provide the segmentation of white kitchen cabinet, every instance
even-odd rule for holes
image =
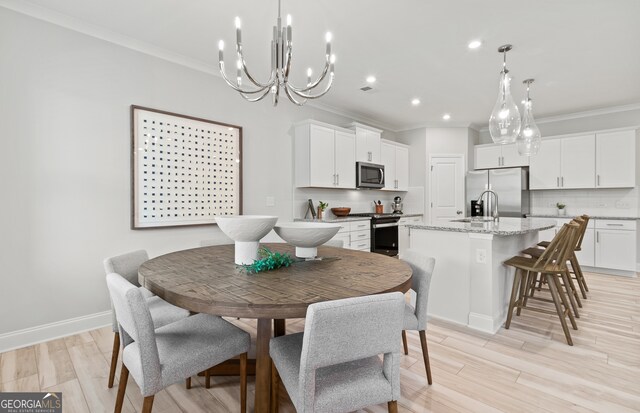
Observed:
[[[597,267],[628,271],[636,271],[635,255],[636,241],[636,232],[627,230],[601,229],[596,229],[595,267]]]
[[[356,140],[356,161],[380,164],[381,162],[381,138],[382,130],[358,123],[352,123],[349,127],[355,132]]]
[[[591,188],[595,187],[595,134],[591,134],[565,138],[543,140],[537,155],[532,157],[530,161],[530,189],[568,189]]]
[[[487,169],[525,166],[529,165],[529,158],[526,156],[521,156],[518,152],[515,144],[491,144],[487,145],[479,145],[475,146],[475,169]]]
[[[537,154],[531,157],[530,164],[530,172],[529,176],[530,184],[530,189],[558,189],[560,186],[559,178],[561,173],[560,171],[561,155],[561,141],[558,139],[548,139],[543,141]]]
[[[296,126],[295,141],[295,181],[297,187],[318,187],[351,189],[355,188],[355,136],[352,131],[313,121],[306,121]]]
[[[595,267],[595,229],[591,228],[587,228],[581,245],[581,251],[576,251],[576,256],[580,265],[582,266]]]
[[[595,134],[584,135],[560,139],[561,141],[560,188],[567,189],[595,188]]]
[[[342,228],[331,240],[343,240],[343,248],[364,251],[370,251],[371,245],[370,237],[371,232],[370,225],[370,220],[366,220],[346,222],[342,223]]]
[[[389,141],[382,140],[381,145],[381,159],[382,163],[385,167],[385,189],[400,191],[407,191],[409,186],[409,148],[405,145]]]
[[[636,181],[636,130],[627,130],[625,131],[620,131],[596,134],[596,188],[612,188],[635,187]]]
[[[409,249],[410,245],[410,232],[408,227],[407,229],[407,225],[415,224],[419,224],[423,221],[423,217],[421,214],[420,216],[410,217],[405,217],[401,218],[399,222],[398,233],[398,247],[400,256],[404,252]]]
[[[355,167],[355,137],[353,133],[347,133],[340,131],[335,131],[335,165],[336,183],[335,187],[348,189],[349,188],[355,188],[356,184]]]

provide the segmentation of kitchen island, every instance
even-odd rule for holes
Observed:
[[[527,218],[501,218],[496,222],[490,221],[460,220],[430,224],[409,225],[410,247],[435,258],[436,262],[430,289],[428,311],[429,316],[455,322],[484,332],[495,333],[505,321],[513,278],[513,268],[504,266],[503,262],[528,247],[535,245],[538,241],[538,231],[555,227],[555,221],[547,219]]]

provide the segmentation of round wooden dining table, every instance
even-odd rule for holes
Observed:
[[[318,247],[318,257],[325,257],[320,260],[294,262],[290,267],[250,275],[241,267],[234,264],[234,244],[198,248],[174,252],[154,258],[144,263],[139,269],[139,281],[141,285],[168,302],[191,311],[222,316],[257,319],[256,359],[255,364],[255,413],[268,412],[270,404],[271,360],[269,354],[269,341],[273,335],[272,324],[276,324],[275,335],[284,335],[284,320],[290,318],[304,318],[308,305],[319,302],[398,291],[407,292],[411,286],[412,271],[409,265],[400,260],[379,254],[332,247]],[[283,252],[295,256],[294,246],[282,243],[262,244],[272,251]]]

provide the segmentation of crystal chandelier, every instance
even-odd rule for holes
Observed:
[[[507,44],[499,47],[498,51],[503,54],[503,68],[500,74],[500,82],[498,98],[490,117],[489,122],[489,131],[494,142],[504,144],[515,142],[521,127],[521,122],[519,110],[512,97],[510,90],[510,80],[509,72],[506,66],[506,53],[512,49],[512,45]]]
[[[526,91],[527,89],[526,99],[524,102],[524,110],[522,122],[522,129],[516,140],[517,149],[520,155],[529,156],[536,155],[541,145],[541,133],[534,120],[532,110],[532,102],[529,95],[530,91],[530,84],[534,82],[534,79],[527,79],[522,83],[526,84]]]
[[[273,27],[273,39],[271,43],[271,71],[269,79],[266,83],[259,82],[249,73],[243,53],[241,38],[241,23],[239,17],[235,18],[236,32],[236,83],[230,81],[226,74],[223,54],[224,48],[224,41],[220,40],[219,45],[219,68],[223,78],[230,87],[239,92],[242,97],[251,102],[260,101],[271,93],[274,107],[278,104],[281,88],[290,100],[295,104],[300,106],[305,104],[308,99],[316,99],[326,94],[331,88],[334,78],[334,68],[335,56],[331,54],[331,33],[326,33],[326,40],[325,63],[324,68],[318,77],[312,81],[312,68],[307,69],[307,83],[305,87],[297,87],[290,83],[289,76],[291,67],[292,47],[292,37],[291,16],[287,15],[287,26],[282,28],[281,15],[281,2],[278,0],[278,12],[277,25]],[[328,75],[328,81],[324,89],[317,93],[313,92]],[[243,78],[248,79],[248,84],[243,86]]]

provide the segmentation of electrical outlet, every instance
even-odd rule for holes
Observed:
[[[628,202],[624,201],[618,201],[615,203],[615,207],[619,209],[626,209],[630,208],[630,204]]]
[[[275,198],[272,196],[267,196],[266,199],[266,205],[267,207],[271,207],[275,206]]]
[[[480,264],[484,264],[486,263],[487,253],[486,249],[476,249],[476,262]]]
[[[599,202],[598,207],[604,208],[608,207],[608,204],[606,203],[600,203]]]

